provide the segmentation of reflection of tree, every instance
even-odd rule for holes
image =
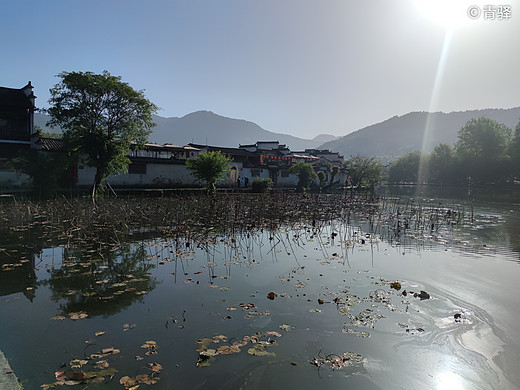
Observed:
[[[71,312],[86,312],[90,316],[102,315],[107,316],[117,313],[125,307],[129,306],[135,301],[141,299],[142,295],[155,288],[157,282],[155,278],[150,277],[148,272],[155,266],[148,262],[145,248],[142,244],[137,246],[128,244],[114,249],[108,246],[96,250],[87,248],[66,248],[63,259],[61,268],[51,270],[51,275],[48,283],[53,294],[52,299],[58,301],[63,300],[60,306],[62,314],[66,315]]]
[[[0,296],[3,296],[21,292],[31,301],[35,298],[36,275],[34,269],[34,257],[35,249],[29,246],[24,245],[23,234],[9,230],[2,230],[0,232],[2,239],[0,243]]]
[[[516,253],[519,257],[520,262],[520,216],[518,212],[515,213],[511,213],[506,219],[505,228],[506,226],[507,233],[509,237],[509,243],[510,249]]]

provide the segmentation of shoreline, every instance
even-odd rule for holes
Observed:
[[[3,390],[19,390],[22,388],[16,376],[10,366],[8,361],[2,351],[0,351],[0,388]]]

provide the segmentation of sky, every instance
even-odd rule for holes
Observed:
[[[20,88],[32,81],[38,108],[48,108],[49,91],[59,80],[59,72],[86,71],[100,73],[107,70],[137,90],[144,90],[145,96],[159,107],[158,116],[181,117],[197,110],[208,110],[223,116],[251,121],[270,131],[308,138],[324,133],[341,136],[369,125],[414,111],[446,112],[490,108],[520,107],[520,0],[326,0],[0,0],[0,87]]]

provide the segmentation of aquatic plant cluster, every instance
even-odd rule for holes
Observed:
[[[151,197],[122,197],[100,200],[94,205],[87,198],[62,198],[45,202],[17,201],[0,204],[0,222],[4,229],[37,237],[49,243],[58,244],[102,235],[105,242],[118,243],[123,242],[130,236],[146,235],[147,233],[178,234],[188,238],[194,235],[206,235],[212,232],[220,234],[233,234],[243,231],[274,227],[287,223],[306,221],[315,225],[337,218],[350,218],[356,210],[370,215],[378,206],[378,198],[368,195],[305,195],[280,193],[272,195],[266,194],[218,194],[214,196],[188,195],[177,195],[157,198]]]
[[[187,238],[216,233],[226,235],[251,230],[276,227],[297,222],[309,223],[314,227],[339,219],[348,223],[354,219],[366,221],[371,231],[378,232],[386,229],[397,235],[406,231],[419,232],[430,232],[459,224],[467,217],[468,211],[458,206],[450,207],[382,198],[367,193],[357,194],[291,194],[281,193],[272,195],[264,194],[218,194],[214,196],[188,195],[179,195],[160,197],[123,197],[100,200],[95,206],[87,198],[61,198],[46,202],[16,201],[0,204],[0,223],[6,234],[14,232],[42,240],[48,244],[63,244],[77,239],[84,240],[90,237],[103,237],[103,241],[115,244],[125,242],[129,236],[165,234],[177,234]]]

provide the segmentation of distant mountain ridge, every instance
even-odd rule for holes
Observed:
[[[485,116],[514,129],[520,118],[520,107],[508,109],[492,109],[472,110],[446,113],[440,112],[429,113],[425,112],[413,112],[400,116],[395,116],[380,123],[368,126],[339,138],[325,143],[319,146],[320,149],[328,149],[339,152],[347,158],[354,155],[374,156],[386,163],[391,161],[408,152],[419,150],[430,153],[434,147],[441,143],[453,145],[457,140],[459,130],[470,119]]]
[[[226,147],[237,147],[241,144],[251,144],[257,141],[277,141],[288,146],[292,151],[299,151],[308,148],[330,149],[343,155],[348,158],[352,155],[374,156],[387,163],[410,151],[421,150],[427,153],[431,152],[436,145],[443,143],[452,145],[456,142],[459,130],[470,119],[485,116],[514,129],[520,118],[520,107],[508,109],[489,109],[444,113],[413,112],[400,116],[396,116],[340,137],[322,134],[311,140],[268,131],[249,121],[224,117],[209,111],[197,111],[182,117],[167,118],[154,116],[156,124],[148,141],[161,144],[168,143],[183,145],[191,142]],[[46,122],[50,119],[47,115],[35,113],[35,124],[49,132],[59,132],[60,130],[46,128]]]
[[[307,148],[314,148],[326,141],[337,137],[326,135],[321,135],[311,140],[265,130],[258,125],[249,121],[224,117],[209,111],[197,111],[181,117],[173,117],[167,118],[159,116],[153,116],[156,124],[149,137],[150,142],[161,144],[168,143],[183,145],[190,143],[204,144],[227,147],[237,147],[241,144],[252,144],[258,141],[278,141],[282,144],[286,144],[291,150],[303,150]],[[46,126],[49,116],[39,113],[35,113],[35,124],[49,132],[56,132],[61,130],[51,129]]]
[[[175,117],[169,118],[155,117],[156,126],[153,130],[150,140],[154,142],[161,143],[169,142],[177,144],[195,143],[212,145],[217,146],[236,147],[240,144],[251,144],[257,141],[278,141],[282,144],[286,144],[291,150],[299,150],[316,147],[322,142],[318,140],[311,140],[265,130],[255,123],[245,120],[230,118],[218,115],[210,111],[198,111],[179,118]]]

